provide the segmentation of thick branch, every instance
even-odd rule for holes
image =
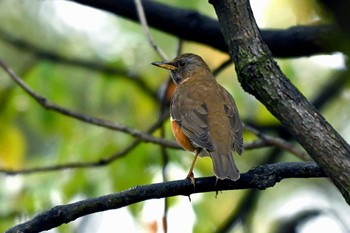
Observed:
[[[32,219],[22,224],[16,226],[6,231],[7,233],[32,232],[38,232],[51,229],[74,220],[80,217],[90,214],[107,210],[121,208],[132,204],[151,199],[157,199],[161,198],[181,195],[188,196],[195,193],[211,192],[215,191],[224,190],[251,189],[265,189],[273,186],[282,180],[288,178],[304,178],[325,177],[325,175],[319,167],[314,162],[308,162],[304,163],[279,163],[260,166],[251,170],[247,173],[241,174],[241,178],[235,182],[229,180],[219,181],[216,186],[216,181],[215,177],[199,178],[196,179],[195,191],[190,180],[180,180],[135,187],[122,192],[99,197],[85,200],[70,204],[57,206],[36,216]]]
[[[248,92],[252,94],[264,104],[274,116],[276,116],[286,127],[295,138],[326,173],[332,180],[342,193],[349,204],[350,202],[350,147],[347,143],[329,124],[294,86],[290,82],[282,72],[275,61],[274,61],[268,48],[261,37],[248,1],[246,0],[211,0],[213,4],[218,16],[221,27],[233,61],[234,61],[237,74],[243,88]]]
[[[149,26],[171,34],[183,39],[205,44],[225,52],[228,51],[217,21],[198,13],[197,11],[183,9],[166,5],[153,1],[143,0],[143,5]],[[337,43],[332,43],[333,39],[338,33],[334,26],[326,26],[302,26],[294,27],[284,30],[262,30],[262,36],[265,42],[267,43],[275,57],[294,57],[307,56],[324,53],[331,53],[340,50]],[[138,18],[134,1],[126,0],[120,0],[116,1],[112,0],[70,0],[78,3],[111,12],[134,21],[138,21]]]

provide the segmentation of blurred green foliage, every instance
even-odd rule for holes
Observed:
[[[100,26],[106,30],[97,30],[80,22],[80,29],[70,25],[55,8],[59,3],[35,1],[3,0],[0,4],[0,56],[32,89],[52,102],[78,112],[110,120],[145,132],[158,118],[160,104],[156,97],[161,85],[168,78],[167,73],[150,66],[150,62],[160,59],[147,43],[140,25],[100,12],[94,12],[94,17],[100,16],[104,19]],[[129,135],[80,122],[41,107],[12,81],[4,72],[0,70],[0,168],[21,169],[76,162],[89,162],[108,157],[126,148],[134,139]],[[55,171],[13,176],[0,174],[0,232],[56,205],[124,190],[137,185],[142,185],[161,181],[162,162],[160,146],[142,143],[125,156],[106,166]],[[195,215],[194,232],[212,232],[222,224],[247,191],[222,192],[216,199],[214,193],[196,195],[192,204]],[[290,79],[308,98],[312,98],[321,90],[336,71],[307,58],[293,60],[280,60],[279,64]],[[278,206],[269,203],[275,199],[285,200],[296,191],[312,187],[328,187],[324,181],[284,181],[277,187],[264,192],[256,210],[250,218],[255,221],[255,232],[264,232]],[[242,119],[265,125],[275,125],[279,122],[260,103],[243,91],[235,77],[234,70],[231,66],[219,75],[219,80],[235,97]],[[39,48],[48,53],[58,54],[64,58],[90,61],[121,71],[115,74],[88,67],[77,66],[36,56],[32,51],[18,47],[4,35],[29,43],[35,50]],[[349,131],[340,120],[349,119],[350,110],[342,108],[350,99],[348,86],[337,100],[332,102],[325,111],[328,118],[345,137],[350,138]],[[180,179],[184,177],[192,159],[190,154],[182,151],[168,150],[170,163],[167,170],[170,179]],[[229,56],[197,44],[184,43],[184,51],[199,53],[214,69]],[[236,159],[242,172],[260,164],[272,149],[246,151],[243,156]],[[152,35],[167,54],[175,55],[177,39],[152,29]],[[209,4],[199,1],[182,1],[171,2],[176,6],[197,10],[214,17],[214,12]],[[212,176],[211,159],[200,159],[196,166],[196,176]],[[140,212],[145,204],[141,203],[128,207],[135,218],[135,223],[140,224]],[[58,227],[58,232],[76,232],[74,223]],[[167,139],[172,139],[169,123],[164,124]],[[181,197],[170,198],[170,211],[178,202]],[[255,140],[255,136],[245,131],[245,141]],[[294,156],[285,154],[282,161],[298,160]],[[63,2],[69,8],[82,9],[71,3]],[[310,19],[304,11],[302,19]],[[78,13],[84,18],[84,11]],[[153,135],[160,136],[159,130]]]

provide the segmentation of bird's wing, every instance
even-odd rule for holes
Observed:
[[[232,138],[234,139],[233,143],[233,147],[238,154],[242,154],[243,150],[243,147],[242,124],[239,118],[239,116],[237,108],[233,99],[230,95],[225,95],[226,100],[224,105],[224,109],[227,116],[228,116],[230,125]]]
[[[199,147],[210,151],[214,150],[214,146],[209,134],[208,127],[208,110],[207,105],[203,102],[202,104],[194,105],[193,109],[179,108],[174,104],[171,105],[171,116],[181,128],[184,134],[188,137],[195,147]]]

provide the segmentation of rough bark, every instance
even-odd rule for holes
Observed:
[[[341,192],[348,203],[350,203],[350,148],[347,143],[317,111],[286,77],[282,72],[276,62],[273,60],[272,55],[267,46],[262,39],[251,9],[248,0],[213,0],[209,2],[212,3],[216,11],[220,25],[223,34],[231,56],[235,64],[236,71],[240,82],[244,90],[252,94],[266,106],[272,114],[278,118],[295,138],[307,151],[314,160],[325,172],[331,179]]]

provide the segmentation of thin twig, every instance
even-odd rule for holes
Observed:
[[[150,44],[155,50],[163,60],[168,60],[167,56],[163,50],[157,45],[152,37],[150,32],[149,29],[145,15],[143,7],[141,0],[135,0],[136,8],[139,19],[145,34]]]
[[[178,38],[178,40],[176,50],[176,55],[178,56],[182,53],[183,49],[183,45],[184,41],[182,38]]]
[[[148,134],[138,130],[127,127],[123,125],[99,118],[94,117],[72,111],[51,102],[31,89],[15,72],[0,59],[0,65],[19,86],[28,94],[34,99],[43,107],[48,110],[52,110],[59,113],[73,118],[90,124],[122,132],[126,133],[130,135],[141,139],[145,142],[151,142],[149,143],[160,144],[172,148],[179,148],[178,143],[160,138],[154,137]]]
[[[290,152],[290,153],[295,155],[301,159],[305,161],[307,161],[311,160],[307,153],[296,148],[295,146],[288,142],[280,138],[271,136],[265,134],[253,127],[246,124],[244,124],[244,128],[254,134],[258,136],[261,140],[259,141],[255,141],[249,144],[244,145],[246,149],[268,146],[268,145],[273,146],[275,146],[286,151]]]
[[[18,169],[18,170],[7,168],[0,168],[0,173],[8,175],[24,175],[37,173],[44,172],[51,172],[56,171],[82,168],[99,167],[107,165],[118,159],[123,157],[134,149],[139,143],[143,142],[141,138],[137,138],[137,139],[124,149],[112,155],[105,158],[99,159],[97,161],[87,162],[79,162],[67,163],[55,165],[43,166],[30,168]],[[258,139],[258,140],[247,142],[243,145],[245,150],[250,150],[262,148],[270,146],[276,146],[275,142],[268,140]],[[175,149],[182,150],[182,147],[178,146],[171,149]],[[165,145],[160,144],[161,146],[166,147]]]
[[[168,181],[167,172],[166,173],[168,163],[169,161],[169,155],[166,149],[167,148],[163,146],[159,146],[161,147],[162,163],[162,178],[163,182],[167,182]],[[168,227],[168,223],[167,219],[168,213],[168,206],[169,206],[168,202],[168,198],[164,198],[164,204],[162,221],[163,227],[162,225],[163,231],[165,233],[167,233]],[[161,137],[164,137],[165,135],[165,130],[164,125],[161,125],[160,132],[161,130]]]
[[[105,158],[99,159],[97,161],[87,162],[78,162],[61,164],[55,165],[45,166],[30,168],[20,169],[16,170],[12,169],[0,168],[0,173],[8,175],[24,175],[37,173],[44,172],[49,172],[63,170],[83,168],[99,167],[107,165],[118,159],[123,157],[136,148],[136,146],[143,142],[141,139],[137,138],[128,146],[122,150],[112,155]],[[153,133],[164,121],[164,120],[168,118],[168,112],[158,119],[156,123],[151,126],[147,133]],[[179,145],[178,149],[181,149]]]
[[[216,68],[213,71],[213,75],[216,76],[220,73],[230,65],[232,64],[232,61],[230,57],[229,59],[228,59],[222,63]]]

